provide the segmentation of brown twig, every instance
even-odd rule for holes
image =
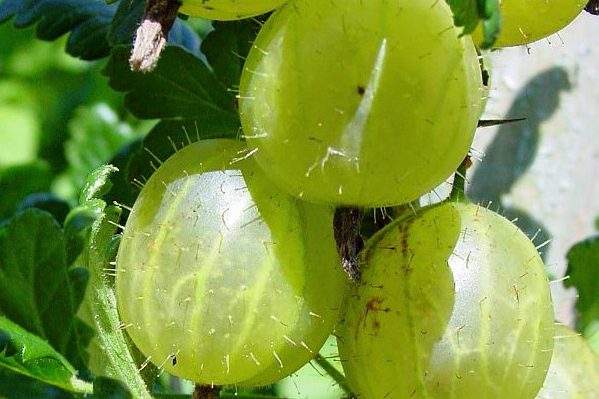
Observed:
[[[220,393],[221,387],[219,386],[202,385],[198,384],[195,387],[192,397],[192,399],[217,399],[220,397]]]
[[[363,239],[360,234],[360,229],[362,214],[358,208],[346,208],[342,207],[336,209],[333,222],[334,226],[334,234],[337,245],[337,250],[341,260],[343,268],[352,280],[356,281],[360,281],[360,272],[358,262],[358,255],[364,245]]]
[[[132,51],[129,61],[131,70],[142,72],[150,72],[156,67],[161,53],[166,46],[168,34],[176,19],[178,10],[181,5],[180,0],[148,0],[141,23],[137,29]]]

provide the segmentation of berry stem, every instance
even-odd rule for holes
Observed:
[[[585,7],[585,11],[593,15],[599,15],[599,0],[589,0],[588,4]]]
[[[131,70],[138,72],[150,72],[156,67],[161,53],[166,46],[168,34],[176,19],[178,10],[181,5],[180,0],[148,0],[141,23],[137,29],[132,51],[129,61]]]
[[[220,392],[223,387],[217,386],[204,385],[196,384],[192,397],[192,399],[220,399]]]
[[[360,272],[358,262],[358,255],[364,245],[360,232],[362,213],[359,208],[344,207],[336,208],[333,222],[334,226],[334,233],[337,246],[337,251],[341,259],[342,266],[345,271],[353,281],[360,281]]]
[[[337,370],[330,362],[330,361],[319,354],[317,354],[314,359],[317,364],[337,383],[347,397],[354,397],[351,389],[344,375]]]

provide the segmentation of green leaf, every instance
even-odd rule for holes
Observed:
[[[148,74],[131,73],[128,64],[128,48],[119,48],[115,50],[104,72],[109,76],[111,86],[118,90],[128,92],[125,99],[127,108],[140,118],[167,118],[154,127],[130,162],[126,177],[127,181],[140,180],[149,177],[157,164],[169,157],[176,149],[201,138],[236,137],[239,130],[239,121],[236,110],[234,97],[202,61],[185,51],[175,47],[167,47],[156,70]]]
[[[145,5],[145,0],[129,0],[127,1],[121,1],[118,3],[118,7],[114,16],[113,23],[109,31],[107,38],[111,46],[126,45],[131,45],[136,30],[141,20]]]
[[[67,256],[67,264],[73,264],[82,251],[89,238],[89,230],[98,216],[98,214],[92,209],[81,207],[79,207],[72,210],[65,219],[64,228],[65,245]]]
[[[49,213],[58,221],[62,223],[65,219],[70,210],[70,206],[67,202],[51,193],[35,193],[27,196],[17,207],[17,212],[23,212],[25,209],[34,208],[43,210]]]
[[[87,278],[86,272],[75,268],[68,269],[65,241],[61,228],[52,216],[46,212],[33,208],[16,215],[0,228],[0,302],[0,312],[29,331],[47,340],[58,351],[79,367],[84,366],[83,349],[90,337],[88,331],[76,321],[75,315],[81,301]]]
[[[181,19],[177,18],[168,36],[168,45],[173,46],[177,46],[184,49],[205,62],[205,56],[200,52],[201,40],[198,34]]]
[[[39,192],[45,192],[49,190],[52,176],[48,166],[45,162],[37,161],[32,163],[21,165],[8,167],[0,170],[0,210],[0,221],[9,217],[14,213],[19,205],[28,195]]]
[[[66,50],[73,56],[88,60],[98,59],[106,56],[109,52],[109,46],[106,38],[116,7],[115,5],[108,5],[102,0],[2,0],[0,4],[0,23],[4,22],[14,16],[14,26],[18,28],[25,28],[37,23],[36,33],[38,38],[43,40],[52,41],[65,34],[70,32]]]
[[[12,371],[6,368],[0,367],[0,396],[4,399],[38,399],[42,398],[47,399],[71,399],[75,398],[75,394],[69,392],[57,387]]]
[[[0,24],[14,17],[14,26],[18,28],[24,28],[37,24],[36,36],[41,40],[52,41],[70,32],[66,48],[68,54],[86,60],[100,59],[109,55],[110,47],[119,44],[130,44],[135,30],[139,23],[145,2],[141,0],[127,0],[109,3],[102,0],[0,0]],[[179,19],[174,25],[169,36],[169,44],[181,46],[199,55],[199,39],[196,33]]]
[[[456,26],[464,26],[464,33],[471,33],[477,25],[479,20],[479,0],[447,0],[447,2],[450,6],[454,15],[454,22]]]
[[[108,64],[103,73],[110,78],[109,84],[113,89],[127,93],[125,97],[125,106],[136,116],[143,119],[164,118],[192,119],[205,123],[227,126],[236,129],[239,125],[235,98],[200,59],[178,47],[167,47],[163,53],[157,67],[153,72],[145,74],[131,72],[128,64],[129,48],[119,47],[114,50]]]
[[[135,133],[129,125],[120,121],[115,112],[105,104],[97,104],[91,107],[80,108],[76,113],[69,126],[70,138],[65,145],[65,153],[69,168],[68,172],[76,187],[82,187],[87,177],[92,171],[110,160],[118,149],[135,138]]]
[[[576,304],[576,308],[578,312],[578,329],[588,336],[591,330],[596,330],[596,326],[599,322],[599,236],[596,237],[590,238],[575,245],[570,249],[567,255],[568,265],[567,274],[571,277],[565,281],[565,287],[575,287],[579,295]]]
[[[472,33],[480,22],[482,23],[483,35],[483,41],[482,48],[490,48],[496,39],[500,26],[500,21],[499,0],[446,0],[453,12],[454,16],[454,23],[458,26],[464,26],[464,34]]]
[[[79,200],[80,205],[88,209],[90,213],[94,213],[98,215],[92,226],[96,226],[97,222],[103,215],[104,207],[107,205],[100,199],[110,191],[112,187],[112,183],[110,180],[110,175],[119,171],[113,165],[103,165],[95,170],[88,176],[86,184],[81,193]]]
[[[244,20],[228,22],[213,22],[214,30],[209,33],[202,43],[201,50],[206,56],[210,65],[218,77],[229,89],[234,90],[238,87],[243,66],[248,53],[261,26],[255,19],[244,19]]]
[[[218,124],[202,123],[197,120],[187,120],[183,121],[169,120],[165,120],[157,124],[144,139],[140,149],[131,159],[127,173],[128,181],[133,182],[138,187],[149,178],[158,166],[178,150],[185,146],[202,139],[219,138],[236,138],[238,133],[238,129]]]
[[[78,379],[74,367],[44,340],[28,332],[10,320],[0,316],[0,365],[14,371],[69,391],[81,393],[91,393],[92,387],[90,383]]]
[[[132,206],[136,199],[139,192],[135,185],[128,180],[128,171],[131,161],[140,150],[143,142],[143,137],[139,137],[138,139],[121,148],[112,158],[109,163],[117,168],[120,171],[110,177],[113,182],[113,187],[106,199],[108,203],[115,203]]]
[[[135,398],[144,399],[152,398],[146,382],[142,377],[138,370],[140,362],[136,359],[136,351],[131,345],[121,325],[116,306],[116,299],[114,291],[114,278],[110,271],[113,267],[111,263],[116,253],[116,247],[114,237],[117,223],[120,216],[119,208],[112,206],[107,206],[102,198],[111,188],[110,176],[117,171],[115,167],[108,165],[98,169],[91,174],[80,199],[80,206],[89,213],[97,215],[91,229],[87,252],[88,268],[91,277],[88,292],[89,296],[85,302],[89,309],[94,321],[98,339],[110,364],[109,374],[123,382]]]
[[[481,43],[481,48],[486,49],[491,48],[495,42],[499,34],[501,26],[501,18],[499,2],[501,0],[478,0],[479,4],[479,17],[481,18],[483,34],[483,43]]]

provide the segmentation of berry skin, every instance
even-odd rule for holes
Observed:
[[[534,245],[515,225],[499,215],[475,205],[459,203],[443,203],[387,226],[368,241],[361,257],[362,283],[354,288],[345,306],[344,321],[337,333],[340,354],[347,378],[358,397],[401,399],[454,399],[497,398],[532,399],[540,389],[550,363],[553,344],[553,311],[548,284],[542,261]]]
[[[203,384],[265,385],[285,377],[305,364],[320,348],[335,326],[348,279],[340,267],[333,236],[332,211],[329,207],[306,204],[283,192],[268,181],[248,153],[243,143],[232,140],[206,140],[189,145],[166,160],[145,185],[128,219],[119,248],[117,263],[116,291],[119,314],[133,341],[152,362],[172,374]]]

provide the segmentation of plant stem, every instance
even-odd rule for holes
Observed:
[[[328,360],[318,353],[314,358],[316,362],[329,376],[335,380],[335,381],[348,397],[353,397],[352,391],[344,375],[337,370]]]
[[[90,240],[88,258],[88,267],[90,271],[90,279],[88,289],[89,300],[85,301],[90,305],[98,337],[115,378],[122,381],[135,398],[144,399],[151,399],[152,397],[147,384],[139,370],[139,363],[134,356],[135,349],[130,346],[129,339],[123,328],[118,328],[121,324],[117,310],[114,282],[104,271],[111,267],[110,263],[116,256],[117,245],[113,238],[120,215],[120,210],[113,206],[108,206],[100,210],[101,215],[94,223]],[[111,172],[117,171],[115,167]]]
[[[93,394],[93,384],[89,382],[76,378],[72,378],[71,381],[71,387],[78,393],[89,395],[87,394]]]

